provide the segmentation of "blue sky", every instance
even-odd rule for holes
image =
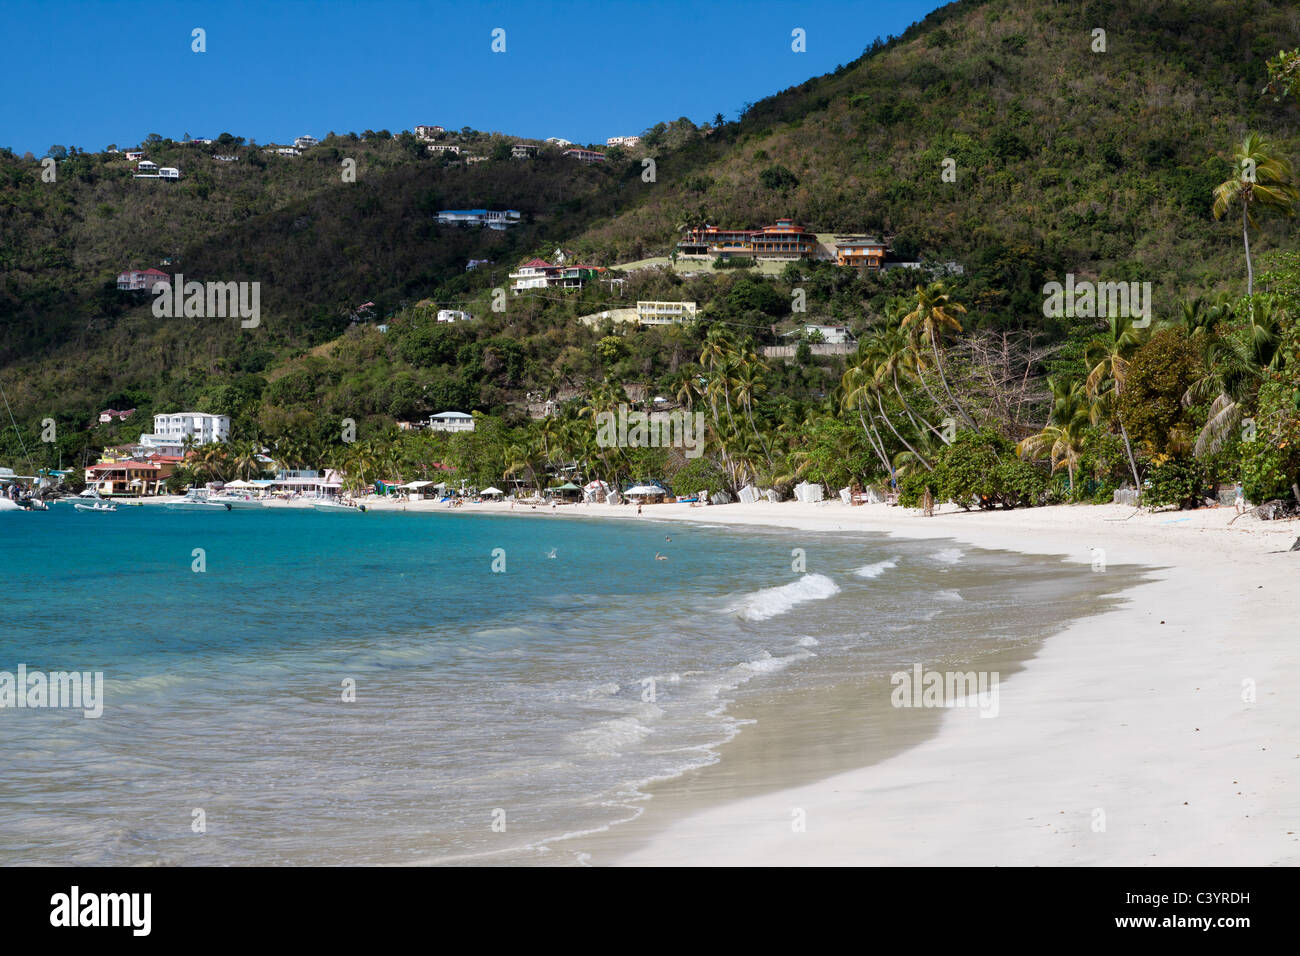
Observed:
[[[575,142],[599,142],[684,115],[700,124],[720,112],[732,120],[745,104],[855,59],[876,35],[897,34],[942,4],[934,0],[845,0],[841,2],[537,2],[305,2],[85,2],[1,0],[0,145],[41,156],[54,144],[94,150],[138,144],[147,135],[213,137],[224,131],[265,142],[285,142],[297,135],[387,129],[396,132],[422,123],[490,130],[530,137],[560,136]],[[192,53],[191,30],[205,29],[207,52]],[[791,51],[793,29],[806,30],[806,53]],[[492,53],[492,30],[505,29],[505,53]]]

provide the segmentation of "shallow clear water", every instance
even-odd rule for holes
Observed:
[[[741,730],[726,708],[738,696],[773,688],[830,686],[851,676],[959,657],[971,641],[1033,642],[1097,584],[1075,566],[930,542],[622,521],[446,514],[334,514],[282,509],[207,514],[146,507],[86,515],[61,502],[46,514],[0,514],[0,572],[5,580],[0,671],[103,671],[104,716],[86,720],[79,710],[0,708],[0,863],[228,864],[566,860],[565,836],[598,830],[641,812],[641,786],[717,760],[718,746]],[[792,547],[806,551],[807,574],[792,571]],[[493,572],[494,549],[504,549],[505,572]],[[342,700],[348,681],[355,681],[355,703]],[[204,814],[206,832],[193,830],[196,809]],[[207,570],[192,570],[200,548]]]

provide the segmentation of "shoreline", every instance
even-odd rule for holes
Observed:
[[[1287,700],[1300,676],[1300,653],[1294,638],[1300,598],[1294,588],[1300,553],[1287,551],[1300,532],[1300,522],[1234,518],[1233,508],[1150,514],[1111,504],[965,513],[948,507],[929,519],[897,506],[757,502],[696,508],[678,504],[647,505],[639,519],[632,506],[580,505],[511,509],[507,502],[448,507],[440,502],[376,502],[370,510],[678,521],[726,527],[760,525],[796,532],[879,532],[912,539],[942,538],[984,549],[1059,556],[1091,575],[1096,548],[1103,549],[1107,575],[1141,565],[1145,580],[1126,582],[1110,601],[1119,605],[1052,630],[1003,687],[997,720],[968,720],[960,709],[940,712],[938,730],[871,763],[820,780],[747,796],[691,792],[693,772],[654,789],[633,837],[574,841],[566,849],[600,843],[597,864],[636,865],[1280,865],[1300,863],[1300,793],[1300,707]],[[722,748],[716,768],[743,775],[734,742]],[[790,817],[797,808],[807,821],[804,832],[793,831]],[[762,722],[741,732],[757,740]]]

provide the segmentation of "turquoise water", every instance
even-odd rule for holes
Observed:
[[[794,683],[813,688],[861,672],[939,658],[971,634],[1027,642],[1042,633],[1023,597],[1033,593],[1044,607],[1087,583],[1058,563],[920,542],[660,523],[450,514],[334,514],[285,509],[207,513],[144,507],[87,515],[59,502],[46,514],[0,514],[0,570],[6,582],[0,669],[103,671],[104,716],[86,720],[79,710],[0,709],[0,863],[211,864],[566,861],[565,837],[601,829],[641,812],[644,785],[710,763],[741,726],[726,713],[735,696]],[[806,551],[807,574],[791,570],[795,546]],[[355,681],[355,702],[341,699]],[[194,571],[198,548],[207,568]]]

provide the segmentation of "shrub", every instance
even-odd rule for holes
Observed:
[[[1205,482],[1203,466],[1193,458],[1172,458],[1150,469],[1148,476],[1148,486],[1143,495],[1144,503],[1151,507],[1160,507],[1176,504],[1180,510],[1198,507]]]

